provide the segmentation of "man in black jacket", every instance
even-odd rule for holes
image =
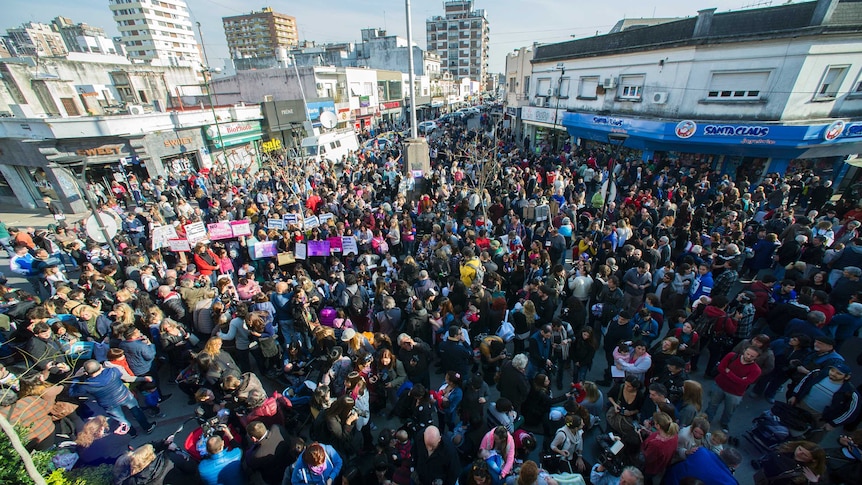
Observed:
[[[447,485],[456,483],[461,469],[457,453],[452,444],[447,440],[442,439],[439,429],[435,426],[430,426],[425,429],[423,437],[424,441],[415,451],[415,471],[411,474],[412,481],[418,485]]]
[[[291,444],[291,440],[284,427],[278,424],[273,424],[268,428],[260,421],[253,421],[247,425],[246,429],[252,446],[245,452],[244,462],[249,473],[259,472],[264,482],[269,484],[280,483],[283,478],[286,468],[295,461],[297,457]]]
[[[439,348],[440,358],[442,365],[442,370],[444,374],[449,371],[454,371],[460,374],[465,382],[468,380],[473,361],[473,356],[472,351],[465,342],[461,328],[457,325],[452,325],[449,329],[447,339],[440,344]]]
[[[518,354],[510,361],[503,364],[500,371],[500,376],[497,386],[501,396],[510,400],[515,410],[520,412],[521,408],[521,404],[525,401],[530,390],[530,384],[526,375],[526,370],[528,363],[528,358],[526,354]]]
[[[397,337],[398,349],[397,359],[403,363],[408,379],[414,384],[422,384],[426,389],[430,389],[430,376],[429,369],[431,353],[430,346],[420,339],[412,337],[406,333],[402,333]]]

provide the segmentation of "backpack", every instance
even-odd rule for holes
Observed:
[[[465,263],[465,265],[475,270],[476,274],[475,273],[474,284],[477,280],[480,284],[484,283],[485,273],[485,267],[479,262],[475,264],[470,264],[475,262],[478,260],[472,260]]]
[[[345,288],[344,293],[348,295],[347,301],[348,303],[347,308],[351,315],[366,315],[368,311],[368,306],[364,297],[363,299],[361,288],[354,294]]]
[[[697,333],[702,336],[711,335],[715,337],[721,335],[731,336],[735,334],[737,326],[736,322],[730,317],[726,315],[723,317],[710,317],[704,312],[694,320],[694,328]]]

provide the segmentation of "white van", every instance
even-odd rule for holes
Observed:
[[[328,159],[335,163],[340,162],[343,156],[347,155],[352,151],[358,151],[359,145],[356,133],[353,129],[345,129],[343,130],[333,131],[303,138],[301,144],[302,152],[301,156],[305,159],[309,159],[314,158],[318,160]]]

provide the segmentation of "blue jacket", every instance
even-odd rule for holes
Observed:
[[[208,455],[201,461],[198,467],[201,483],[208,485],[241,485],[245,483],[245,479],[242,469],[242,458],[243,454],[241,448],[235,448],[230,450],[225,450],[214,455]]]
[[[124,340],[120,342],[119,346],[125,353],[126,359],[130,369],[137,376],[141,376],[147,373],[151,370],[153,361],[156,355],[156,347],[153,343],[147,344],[140,340]]]
[[[118,405],[126,401],[133,396],[122,380],[119,369],[112,367],[106,367],[98,375],[84,379],[86,380],[75,379],[70,386],[69,393],[72,397],[88,396],[94,399],[98,404],[104,408],[110,408]]]
[[[292,292],[287,292],[282,294],[277,292],[272,292],[270,295],[270,301],[275,310],[274,320],[279,323],[286,321],[293,320],[292,309],[291,311],[290,300],[292,296]]]
[[[293,470],[290,476],[290,481],[288,482],[286,473],[282,485],[318,484],[323,485],[330,479],[335,480],[342,468],[342,459],[333,447],[325,444],[321,444],[326,452],[326,467],[321,475],[315,475],[308,467],[301,456],[293,466]]]
[[[544,342],[541,335],[541,330],[534,332],[529,341],[528,355],[531,363],[539,370],[544,369],[547,360],[549,360],[551,355],[551,338]]]
[[[739,483],[730,470],[724,463],[717,454],[701,446],[699,449],[690,455],[683,461],[672,466],[666,471],[663,483],[666,485],[677,485],[684,477],[693,477],[701,480],[708,485],[737,485]]]

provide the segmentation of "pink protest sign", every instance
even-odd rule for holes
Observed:
[[[331,254],[340,254],[342,251],[342,237],[329,237],[328,240]]]
[[[233,230],[230,222],[216,222],[218,223],[207,224],[207,230],[209,235],[209,239],[213,240],[217,240],[226,239],[234,237]]]

